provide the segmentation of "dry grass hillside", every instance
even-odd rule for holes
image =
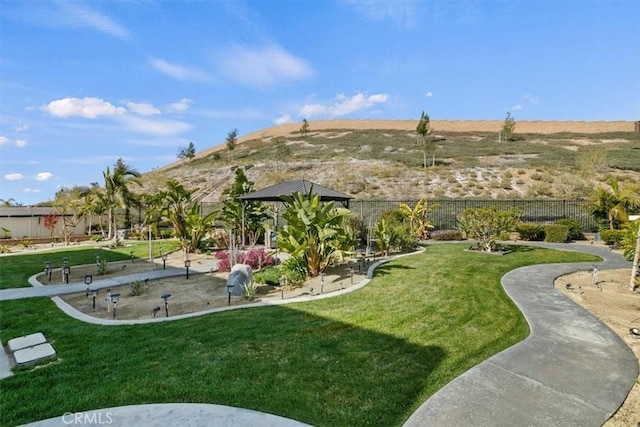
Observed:
[[[304,178],[352,195],[359,199],[404,199],[452,197],[501,198],[582,198],[589,190],[613,177],[630,185],[640,182],[640,133],[634,133],[634,123],[626,121],[604,122],[554,122],[526,121],[516,122],[516,140],[506,142],[497,140],[502,121],[431,121],[437,139],[434,151],[428,155],[428,168],[423,167],[423,146],[416,143],[416,120],[332,120],[311,122],[309,133],[300,135],[300,122],[269,128],[240,137],[235,150],[229,152],[224,144],[202,150],[193,159],[176,162],[145,174],[145,191],[159,190],[170,177],[176,179],[189,188],[198,188],[197,196],[200,201],[215,202],[233,178],[233,169],[243,167],[257,189],[285,180]]]

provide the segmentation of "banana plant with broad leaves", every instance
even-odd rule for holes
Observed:
[[[401,202],[398,209],[403,216],[408,219],[414,238],[421,239],[428,238],[430,230],[434,228],[433,224],[428,218],[428,214],[438,207],[437,203],[428,204],[427,199],[421,198],[412,209],[409,205]]]
[[[278,244],[280,248],[294,256],[303,256],[307,263],[310,277],[316,276],[323,272],[332,261],[341,261],[345,254],[353,248],[354,242],[343,226],[343,218],[350,212],[343,208],[336,208],[334,202],[321,202],[319,194],[314,194],[312,190],[307,194],[297,192],[289,196],[281,196],[287,206],[283,217],[288,224],[278,234]]]

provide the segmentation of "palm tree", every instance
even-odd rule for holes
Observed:
[[[108,239],[115,237],[116,221],[115,212],[116,208],[122,208],[126,211],[136,203],[134,194],[129,189],[129,185],[134,184],[140,185],[140,173],[135,169],[129,166],[119,158],[112,173],[108,167],[103,174],[105,184],[104,189],[103,199],[108,215],[109,224]]]
[[[617,179],[611,178],[608,182],[610,189],[605,188],[601,186],[597,188],[587,204],[587,208],[590,214],[594,216],[597,220],[607,221],[611,230],[619,228],[628,220],[629,213],[640,207],[640,197],[637,192],[629,188],[622,189],[619,185]]]

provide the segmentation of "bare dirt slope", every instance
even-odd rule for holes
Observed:
[[[564,132],[588,133],[623,132],[633,132],[635,122],[629,121],[517,121],[517,131],[521,133],[533,133],[546,134]],[[417,120],[319,120],[309,122],[310,128],[314,131],[321,131],[333,129],[350,129],[355,130],[368,129],[385,130],[383,129],[404,130],[415,132]],[[482,132],[499,132],[504,121],[442,120],[431,120],[431,126],[435,131],[469,132],[473,131]],[[302,124],[295,122],[272,127],[253,132],[238,138],[238,144],[254,139],[261,139],[298,133]],[[224,150],[225,146],[222,141],[220,144],[197,153],[196,158],[206,157],[214,152]],[[177,161],[160,169],[168,169],[181,163]]]

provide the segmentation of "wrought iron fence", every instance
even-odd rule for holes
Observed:
[[[436,230],[456,228],[456,216],[468,208],[476,209],[487,206],[494,206],[500,210],[507,210],[513,208],[519,209],[523,212],[522,221],[541,224],[550,223],[563,218],[575,219],[581,223],[585,232],[597,231],[597,225],[595,219],[585,210],[585,200],[555,200],[533,199],[488,199],[484,200],[478,199],[429,199],[427,203],[439,205],[428,215]],[[376,223],[385,211],[396,210],[400,203],[405,203],[413,208],[419,200],[351,200],[350,205],[350,210],[361,218],[365,225]],[[201,203],[201,214],[206,214],[221,207],[221,203]],[[274,226],[276,219],[272,220]],[[282,213],[282,207],[278,212]],[[278,220],[279,224],[283,222]]]

